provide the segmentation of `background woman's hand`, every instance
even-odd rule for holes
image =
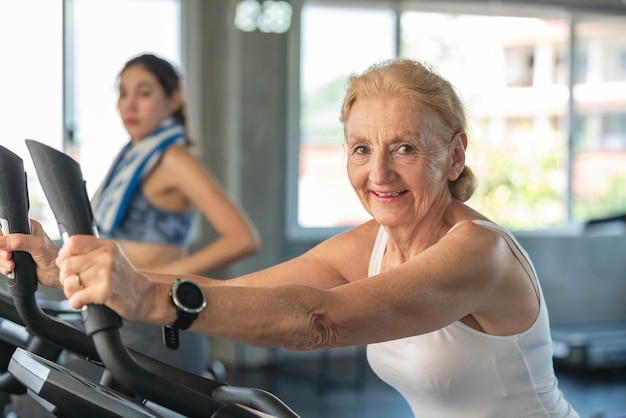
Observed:
[[[52,287],[61,288],[59,280],[59,271],[55,263],[56,258],[59,250],[55,243],[48,237],[40,223],[31,219],[31,235],[23,234],[9,234],[3,237],[0,231],[0,273],[7,274],[14,270],[15,266],[12,256],[12,251],[22,251],[30,253],[36,265],[36,272],[39,282],[47,286]]]

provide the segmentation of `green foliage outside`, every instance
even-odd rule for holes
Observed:
[[[573,217],[576,221],[583,222],[587,220],[614,216],[626,213],[626,175],[619,175],[611,178],[604,192],[595,198],[580,198],[575,200],[573,207]]]

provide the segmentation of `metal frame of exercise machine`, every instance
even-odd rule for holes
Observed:
[[[14,252],[16,266],[13,278],[9,278],[9,290],[15,301],[17,310],[29,329],[46,341],[77,352],[89,360],[104,365],[107,378],[98,383],[88,381],[63,367],[20,349],[16,351],[9,365],[9,371],[23,383],[35,397],[59,417],[72,415],[76,411],[72,405],[93,410],[92,416],[129,416],[130,410],[149,416],[171,415],[175,416],[246,417],[271,416],[294,418],[299,416],[271,393],[259,389],[235,387],[190,373],[168,365],[125,347],[118,333],[123,323],[117,314],[102,305],[91,305],[82,310],[87,334],[44,313],[38,305],[34,295],[37,285],[33,262],[29,254]],[[74,234],[98,235],[79,164],[65,154],[37,141],[26,140],[40,181],[64,238]],[[10,201],[10,220],[2,225],[5,232],[29,233],[28,202],[22,159],[4,149],[0,149],[3,170],[4,186],[11,198],[3,198],[0,190],[0,206]],[[124,413],[115,412],[113,406],[125,407]],[[81,393],[80,397],[68,396],[77,391]]]

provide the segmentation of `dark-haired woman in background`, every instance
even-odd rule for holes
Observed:
[[[169,62],[155,55],[144,54],[127,61],[119,75],[119,93],[117,105],[120,117],[130,137],[129,141],[121,150],[100,187],[92,199],[92,205],[100,236],[117,241],[133,265],[140,269],[161,272],[184,272],[202,274],[214,271],[258,250],[260,243],[257,231],[246,215],[224,192],[210,171],[190,151],[191,142],[186,131],[185,109],[179,74]],[[163,346],[160,327],[126,323],[122,330],[122,338],[127,345],[168,363],[197,373],[207,368],[206,338],[182,331],[179,350],[170,350]],[[198,210],[218,233],[218,238],[192,254],[187,253],[193,220]]]

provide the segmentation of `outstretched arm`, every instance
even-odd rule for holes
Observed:
[[[376,276],[354,279],[357,275],[333,263],[336,252],[348,251],[361,263],[351,265],[358,272],[366,262],[358,239],[351,248],[343,240],[327,242],[321,247],[285,263],[232,281],[211,280],[189,275],[144,274],[135,270],[114,242],[87,236],[73,236],[63,245],[57,261],[65,293],[74,309],[89,303],[105,304],[127,320],[158,324],[172,324],[177,317],[168,295],[175,277],[195,279],[202,286],[208,305],[188,330],[257,346],[277,346],[296,351],[365,344],[427,333],[462,319],[471,319],[470,324],[478,330],[494,335],[511,335],[529,328],[537,314],[538,302],[531,280],[499,235],[468,223],[433,246],[407,261]],[[343,282],[340,271],[347,272]]]

